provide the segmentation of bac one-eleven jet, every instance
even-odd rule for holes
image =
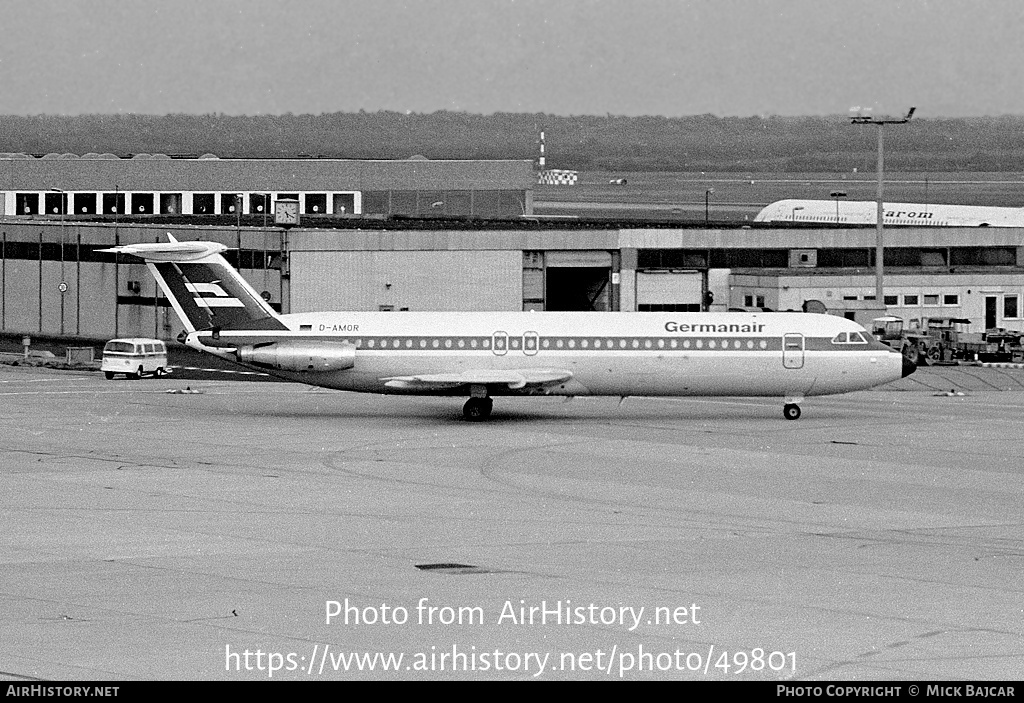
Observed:
[[[857,323],[835,316],[805,313],[463,312],[340,312],[276,313],[223,257],[224,244],[203,241],[178,242],[172,236],[170,242],[126,245],[104,250],[143,258],[186,328],[186,345],[284,379],[328,388],[358,392],[469,396],[462,411],[469,420],[487,419],[495,395],[613,396],[767,396],[784,398],[784,417],[797,420],[804,396],[835,394],[869,388],[909,375],[916,368],[898,352],[878,342]]]

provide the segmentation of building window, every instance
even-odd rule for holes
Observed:
[[[66,209],[68,197],[66,193],[51,193],[44,194],[44,206],[46,214],[59,214],[66,213]]]
[[[197,193],[193,195],[193,214],[214,214],[214,194],[210,193]]]
[[[76,214],[96,214],[96,205],[97,197],[96,193],[76,193],[73,197],[73,212]]]
[[[269,194],[263,193],[254,193],[249,196],[249,212],[252,214],[266,214],[270,212],[270,198]]]
[[[160,210],[161,214],[180,214],[182,211],[182,193],[162,193],[160,196]]]
[[[919,301],[920,299],[918,295],[914,294],[912,295],[908,294],[903,296],[904,306],[917,306],[920,304]]]
[[[390,195],[388,191],[365,191],[362,196],[363,214],[389,214],[390,210]],[[336,207],[334,212],[338,213],[338,208]]]
[[[669,303],[647,304],[642,303],[637,306],[638,312],[700,312],[700,304],[696,303],[679,303],[673,304]]]
[[[497,217],[500,213],[500,196],[498,191],[484,190],[474,192],[474,211],[472,214],[477,217]]]
[[[131,200],[133,214],[153,214],[154,198],[152,193],[133,193]]]
[[[939,294],[924,294],[924,306],[939,306]]]
[[[510,217],[518,217],[526,214],[525,195],[525,191],[500,191],[500,215]]]
[[[959,294],[944,294],[943,297],[943,305],[956,306],[960,304],[959,298]]]
[[[395,190],[391,192],[390,210],[388,214],[411,215],[415,215],[417,206],[417,191]]]
[[[1014,295],[1008,295],[1004,297],[1004,307],[1003,318],[1019,318],[1018,296]]]
[[[33,215],[38,214],[39,200],[37,193],[16,193],[15,201],[16,203],[16,214],[21,215]]]
[[[884,304],[887,306],[899,306],[899,295],[884,295]]]
[[[305,195],[305,214],[322,215],[327,214],[327,196],[323,193],[309,193]]]
[[[844,295],[843,298],[844,301],[856,301],[858,300],[858,296],[856,295]]]
[[[354,194],[350,193],[335,193],[333,196],[333,210],[334,214],[339,215],[354,214],[355,210],[354,202]]]
[[[120,192],[114,193],[104,193],[102,198],[103,206],[103,214],[123,214],[125,211],[125,194]]]
[[[439,190],[423,190],[417,192],[417,203],[416,210],[418,215],[435,216],[446,214],[446,204],[443,192]]]
[[[445,191],[444,195],[446,215],[469,216],[472,211],[472,198],[471,191]]]
[[[708,264],[707,251],[697,250],[671,249],[640,249],[638,253],[638,268],[646,269],[651,268],[705,268]]]
[[[242,204],[242,196],[234,193],[225,193],[221,195],[221,214],[236,214],[236,210],[240,209]]]

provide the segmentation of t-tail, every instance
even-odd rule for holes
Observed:
[[[168,243],[145,243],[120,246],[102,251],[133,255],[144,260],[177,314],[188,333],[206,330],[287,330],[276,313],[268,304],[220,254],[228,248],[223,244],[211,242],[179,242],[169,235]]]

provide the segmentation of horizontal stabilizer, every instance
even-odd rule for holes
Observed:
[[[164,243],[149,243],[131,244],[105,249],[98,251],[133,255],[148,261],[175,262],[183,262],[196,261],[227,250],[226,246],[217,242],[195,241],[183,242],[171,241]]]
[[[459,373],[446,373],[382,378],[388,388],[411,390],[429,390],[450,389],[465,385],[503,385],[512,391],[528,387],[541,387],[563,383],[571,378],[573,374],[569,371],[558,369],[527,369],[505,370],[483,369],[481,370],[469,370]]]

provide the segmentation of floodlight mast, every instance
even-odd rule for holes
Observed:
[[[901,119],[875,119],[870,115],[857,114],[851,117],[851,124],[863,124],[874,125],[878,127],[877,173],[877,196],[876,245],[876,301],[884,304],[883,278],[884,274],[883,260],[884,254],[883,202],[884,162],[883,152],[884,148],[884,126],[888,124],[904,124],[910,121],[917,107],[911,107],[906,116]]]

